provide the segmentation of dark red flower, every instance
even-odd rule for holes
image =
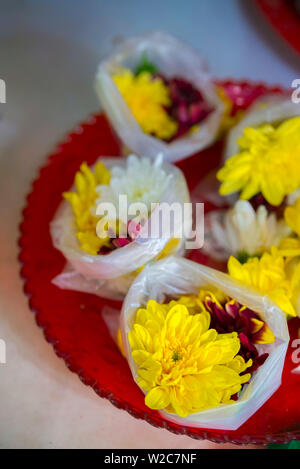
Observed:
[[[200,123],[207,118],[209,114],[213,111],[213,107],[205,100],[201,92],[189,82],[183,79],[175,77],[170,79],[163,78],[164,81],[169,88],[170,96],[172,102],[171,106],[166,109],[170,116],[178,122],[178,130],[176,134],[172,139],[173,140],[181,136],[190,131],[191,127]]]
[[[263,193],[259,193],[252,197],[249,201],[254,209],[255,211],[260,205],[264,205],[271,214],[271,212],[275,213],[277,218],[279,219],[283,217],[285,208],[286,208],[286,197],[283,201],[279,206],[274,206],[272,205],[268,202],[267,201],[262,194]]]
[[[268,353],[260,354],[254,344],[263,344],[275,342],[275,337],[265,322],[261,319],[257,313],[246,307],[241,305],[236,300],[229,300],[222,304],[211,294],[207,293],[204,298],[203,303],[211,316],[211,328],[216,329],[218,333],[226,333],[237,332],[241,343],[241,348],[239,354],[243,357],[245,361],[252,359],[253,365],[247,372],[253,373],[258,367],[262,365],[268,356]]]

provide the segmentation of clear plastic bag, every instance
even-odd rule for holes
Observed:
[[[127,292],[130,285],[137,275],[136,271],[149,262],[159,256],[171,239],[176,238],[180,239],[174,248],[174,253],[183,254],[185,241],[184,236],[180,238],[179,234],[189,233],[191,229],[191,214],[187,211],[183,211],[183,217],[171,226],[169,232],[163,231],[167,227],[163,226],[160,237],[146,237],[143,233],[147,233],[149,225],[156,225],[159,221],[156,215],[159,207],[152,212],[146,225],[137,238],[129,244],[104,255],[91,255],[80,248],[76,235],[76,227],[72,208],[68,201],[63,201],[50,225],[50,230],[54,246],[62,252],[68,262],[64,271],[53,279],[53,283],[61,288],[86,292],[113,299],[122,299]],[[169,204],[178,203],[182,205],[190,201],[189,193],[183,173],[176,167],[164,162],[162,166],[166,173],[168,180],[160,202]],[[106,158],[102,160],[108,169],[117,166],[121,167],[126,165],[126,158]]]
[[[247,112],[244,117],[230,132],[228,136],[224,153],[224,161],[238,153],[239,151],[238,139],[242,136],[243,132],[246,127],[258,127],[264,124],[277,124],[289,118],[300,116],[300,105],[292,102],[291,96],[268,95],[254,102],[254,103]]]
[[[247,306],[259,314],[273,332],[276,338],[276,343],[256,346],[260,352],[268,352],[269,356],[263,365],[252,376],[249,384],[244,387],[238,401],[233,404],[220,406],[214,409],[203,411],[183,418],[161,411],[162,415],[167,419],[182,425],[203,428],[230,430],[236,430],[262,406],[280,386],[283,367],[289,340],[289,335],[285,315],[277,306],[268,299],[238,283],[225,274],[207,267],[179,257],[173,256],[155,263],[149,264],[133,283],[124,301],[121,316],[121,325],[123,345],[134,378],[136,381],[136,365],[131,356],[128,338],[128,333],[132,327],[137,309],[146,305],[149,299],[153,299],[161,303],[170,298],[177,298],[182,295],[198,293],[200,286],[215,286],[240,303]]]
[[[96,79],[96,89],[102,105],[110,120],[115,130],[125,145],[138,154],[145,154],[153,159],[159,152],[163,153],[166,161],[175,162],[204,149],[216,139],[224,110],[223,104],[217,94],[203,61],[195,51],[173,37],[162,32],[155,32],[150,34],[133,38],[125,41],[117,47],[113,54],[100,64]],[[183,77],[193,84],[202,92],[205,99],[213,106],[214,110],[200,126],[199,130],[191,134],[178,139],[170,143],[165,142],[143,132],[113,81],[112,75],[119,70],[120,66],[130,68],[136,67],[143,53],[146,53],[149,60],[153,62],[165,77]]]

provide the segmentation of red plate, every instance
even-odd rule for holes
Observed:
[[[297,0],[256,0],[257,5],[261,10],[266,18],[276,30],[279,34],[282,37],[300,54],[300,2],[298,1],[298,10],[296,6]]]
[[[99,396],[107,398],[117,407],[127,411],[136,418],[140,418],[157,427],[165,428],[177,434],[184,434],[196,439],[208,439],[215,442],[230,442],[238,444],[250,443],[261,444],[272,442],[284,442],[300,438],[300,375],[291,374],[291,369],[296,367],[291,361],[292,347],[289,350],[285,366],[282,386],[260,410],[238,430],[229,432],[197,429],[190,427],[184,427],[167,421],[155,411],[145,407],[143,394],[133,380],[129,368],[110,335],[101,314],[102,309],[107,305],[120,308],[120,303],[109,301],[92,295],[69,291],[62,291],[51,283],[51,279],[61,271],[65,262],[63,256],[52,245],[49,230],[49,224],[62,199],[61,194],[72,185],[74,176],[82,161],[86,161],[91,166],[100,155],[119,155],[120,150],[118,142],[103,115],[96,115],[75,130],[56,150],[47,160],[33,184],[31,193],[28,195],[21,225],[20,250],[21,274],[24,280],[24,290],[29,298],[29,306],[34,313],[37,323],[43,329],[46,339],[52,344],[57,355],[63,358],[70,370],[76,373],[85,384],[91,386]],[[220,163],[223,142],[219,142],[212,147],[179,163],[192,190],[203,177]],[[222,84],[228,93],[234,100],[236,110],[246,108],[257,97],[270,92],[283,92],[279,89],[269,88],[260,84],[238,83],[227,82]],[[296,319],[290,322],[291,336],[295,339],[300,324],[300,320]],[[208,263],[209,259],[200,254],[194,255],[194,259]]]

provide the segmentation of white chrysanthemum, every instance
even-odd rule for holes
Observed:
[[[290,234],[290,229],[283,220],[277,220],[276,215],[267,211],[266,206],[260,205],[256,212],[248,201],[238,200],[232,209],[222,212],[212,212],[210,215],[210,239],[208,239],[207,248],[216,254],[216,257],[227,259],[229,255],[237,255],[243,253],[250,255],[260,254],[274,245],[278,245],[279,241]]]
[[[145,157],[139,158],[135,155],[130,155],[127,160],[126,166],[123,167],[119,166],[112,167],[110,184],[107,186],[98,186],[97,191],[100,197],[97,201],[97,204],[105,202],[109,202],[114,203],[118,208],[120,195],[126,195],[128,206],[132,203],[144,203],[149,212],[151,209],[151,204],[158,203],[166,189],[168,183],[171,176],[166,173],[162,166],[163,160],[162,155],[158,155],[154,161]]]

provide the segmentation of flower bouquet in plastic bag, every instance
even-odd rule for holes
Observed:
[[[166,419],[186,426],[230,430],[237,429],[261,407],[280,385],[282,373],[289,337],[285,315],[267,296],[263,296],[237,282],[223,273],[178,257],[169,258],[147,266],[132,285],[124,301],[121,317],[122,344],[134,379],[145,394],[145,404],[150,408],[159,410]]]
[[[159,213],[161,204],[178,204],[182,208],[189,200],[189,194],[184,176],[178,168],[163,162],[161,155],[153,160],[132,155],[127,158],[100,159],[92,169],[83,163],[76,176],[72,190],[63,194],[65,200],[59,208],[51,225],[51,234],[55,247],[61,251],[68,262],[63,272],[54,278],[53,282],[61,288],[83,291],[114,299],[122,299],[134,278],[147,262],[167,256],[173,253],[183,253],[185,237],[191,228],[191,214],[182,211],[182,217],[171,226],[164,225],[159,232]]]
[[[235,256],[238,269],[232,269],[234,262],[231,258],[228,268],[244,278],[246,283],[256,288],[263,294],[269,293],[289,317],[300,313],[300,141],[300,117],[289,117],[300,113],[298,107],[289,100],[281,97],[268,97],[254,104],[249,113],[231,132],[229,136],[224,166],[217,172],[217,177],[221,184],[218,192],[229,204],[228,208],[210,212],[206,218],[206,231],[204,249],[213,257],[226,261],[231,255]],[[281,300],[284,291],[286,301]]]
[[[208,218],[206,247],[220,258],[225,260],[232,254],[241,257],[259,255],[273,246],[278,246],[282,240],[295,231],[286,216],[285,211],[287,207],[295,204],[300,196],[300,143],[299,136],[300,126],[299,107],[286,97],[272,95],[255,102],[238,125],[233,128],[229,134],[225,154],[224,166],[217,173],[217,178],[221,183],[219,193],[230,205],[229,209],[212,213]]]
[[[114,53],[100,64],[96,79],[96,88],[102,105],[119,137],[130,150],[153,157],[159,152],[163,153],[167,161],[174,162],[197,152],[210,145],[217,137],[224,111],[223,102],[206,69],[202,60],[196,52],[173,37],[161,32],[157,32],[138,37],[127,40],[117,47]]]

